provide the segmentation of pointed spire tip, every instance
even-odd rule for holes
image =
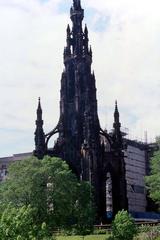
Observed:
[[[39,96],[38,101],[38,109],[41,110],[41,98]]]
[[[118,112],[118,101],[116,99],[115,104],[115,112]]]

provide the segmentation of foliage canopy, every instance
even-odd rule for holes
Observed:
[[[154,200],[160,207],[160,151],[156,151],[154,154],[153,158],[151,160],[151,171],[150,176],[148,176],[145,178],[147,187],[148,187],[149,193],[152,200]]]
[[[33,215],[34,210],[29,206],[25,206],[18,208],[13,207],[10,203],[3,212],[0,221],[0,239],[7,240],[27,240],[25,239],[32,240],[38,240],[43,239],[47,236],[46,225],[44,222],[41,226],[37,226],[34,222]]]
[[[65,228],[76,227],[80,231],[84,231],[92,226],[94,217],[94,212],[91,199],[91,185],[87,182],[79,182],[75,175],[71,171],[65,162],[58,158],[52,158],[46,155],[43,160],[38,160],[35,156],[25,160],[17,161],[10,165],[7,179],[0,184],[0,204],[7,204],[11,203],[14,208],[21,208],[29,206],[34,210],[32,216],[36,225],[41,225],[44,221],[51,230],[55,227]]]

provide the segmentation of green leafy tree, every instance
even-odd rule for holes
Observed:
[[[77,233],[80,234],[86,234],[93,230],[94,219],[95,213],[95,209],[93,205],[92,193],[92,189],[90,185],[86,182],[82,182],[81,184],[78,184],[78,194],[76,202],[75,213],[75,214],[77,221]]]
[[[91,219],[93,216],[93,208],[91,202],[91,189],[89,183],[80,183],[64,161],[58,158],[53,158],[46,156],[42,161],[34,157],[22,161],[18,161],[12,164],[9,168],[9,173],[6,181],[0,184],[0,200],[1,204],[11,202],[14,207],[17,208],[30,205],[32,209],[34,209],[33,217],[36,225],[40,225],[44,222],[52,229],[56,227],[66,228],[72,226],[70,225],[78,226],[82,225],[86,227],[91,226]]]
[[[135,223],[134,224],[134,219],[129,215],[127,211],[121,210],[123,211],[119,211],[115,217],[115,218],[112,224],[112,229],[113,239],[120,240],[132,240],[137,233],[137,229]]]
[[[7,240],[24,240],[28,239],[29,240],[37,240],[44,239],[45,236],[47,236],[47,231],[46,224],[44,223],[40,226],[35,225],[33,217],[34,213],[33,215],[34,210],[29,206],[25,206],[18,208],[13,207],[10,203],[8,205],[1,215],[0,224],[0,239]]]
[[[10,165],[9,169],[9,173],[6,181],[2,182],[0,185],[0,198],[2,203],[9,203],[11,202],[14,207],[28,206],[29,205],[37,211],[36,216],[37,214],[37,222],[39,218],[40,222],[46,221],[45,220],[47,206],[46,203],[46,191],[44,185],[45,187],[45,177],[42,173],[42,162],[37,160],[36,158],[30,158],[32,159],[27,159],[22,161],[18,161]]]
[[[151,169],[150,176],[147,176],[145,179],[147,187],[148,188],[151,199],[154,200],[160,207],[160,151],[156,151],[154,154],[153,158],[151,160]]]

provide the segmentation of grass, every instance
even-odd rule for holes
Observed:
[[[81,236],[59,236],[55,239],[58,240],[107,240],[107,235],[90,235],[88,236],[83,236],[85,237]]]

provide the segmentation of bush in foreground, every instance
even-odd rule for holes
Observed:
[[[123,210],[118,212],[114,220],[112,225],[112,229],[113,239],[120,240],[132,240],[135,235],[137,234],[137,230],[136,226],[134,222],[134,219],[129,215],[127,211],[126,211]]]
[[[10,203],[3,212],[2,211],[0,222],[0,239],[7,240],[27,240],[25,239],[32,240],[40,240],[45,239],[46,236],[47,238],[47,227],[45,223],[41,225],[36,225],[34,222],[34,217],[33,219],[34,214],[34,210],[29,206],[25,206],[18,208],[13,207]]]

